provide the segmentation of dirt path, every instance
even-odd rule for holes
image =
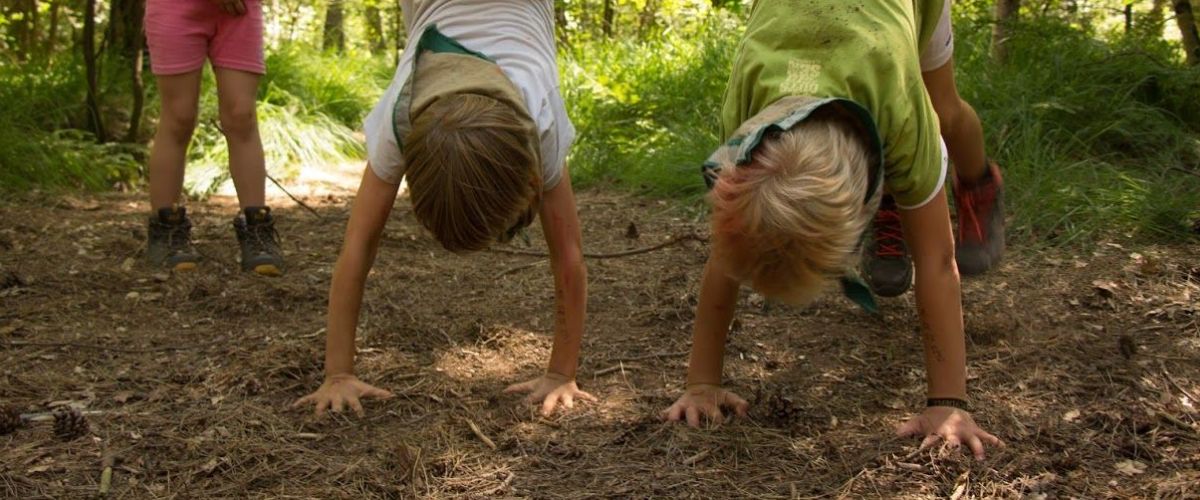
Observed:
[[[291,272],[277,280],[237,274],[228,200],[194,205],[199,248],[209,259],[197,274],[173,276],[133,267],[143,239],[145,204],[140,195],[0,203],[0,401],[28,413],[74,403],[102,413],[90,417],[91,436],[61,443],[45,423],[0,438],[0,498],[76,498],[96,495],[106,459],[112,463],[112,498],[390,498],[467,496],[566,497],[1018,497],[1193,497],[1200,491],[1200,247],[1138,248],[1103,245],[1082,256],[1016,252],[997,273],[965,284],[972,389],[979,421],[1010,443],[981,464],[956,454],[914,453],[916,442],[891,438],[892,429],[922,401],[923,379],[911,296],[886,302],[883,318],[871,318],[836,296],[803,311],[766,304],[744,293],[727,360],[728,384],[755,403],[753,419],[702,432],[660,423],[656,418],[681,389],[704,244],[692,241],[634,257],[589,262],[591,306],[580,384],[604,399],[549,420],[536,419],[531,408],[498,393],[506,384],[538,374],[549,348],[552,292],[546,264],[536,258],[490,253],[463,258],[442,253],[399,205],[369,285],[360,338],[360,375],[399,394],[388,402],[368,404],[367,417],[318,420],[285,407],[320,382],[325,295],[348,209],[345,196],[309,197],[324,221],[289,205],[279,210]],[[704,229],[694,216],[665,204],[603,193],[584,193],[580,202],[588,251],[621,251]],[[469,429],[471,421],[495,444],[494,450]],[[639,239],[626,238],[629,223],[637,224]]]

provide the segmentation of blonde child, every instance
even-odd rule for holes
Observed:
[[[728,141],[706,163],[706,178],[711,184],[713,248],[703,275],[685,392],[663,415],[697,427],[703,418],[720,423],[724,406],[744,416],[749,403],[721,386],[724,346],[741,282],[766,295],[800,305],[811,300],[830,282],[846,277],[885,192],[894,199],[916,270],[916,297],[922,325],[927,381],[927,408],[898,428],[898,434],[925,436],[924,447],[941,440],[951,445],[966,444],[981,459],[985,444],[1001,446],[1000,440],[975,425],[967,401],[965,344],[954,238],[943,184],[949,167],[930,90],[954,90],[949,60],[949,6],[940,0],[881,0],[864,4],[830,0],[760,0],[755,3],[725,96],[722,123]],[[969,184],[999,189],[999,171],[993,167],[983,170],[982,137],[978,140],[978,170]],[[1002,216],[996,195],[988,209]],[[954,95],[956,112],[966,105]],[[922,59],[933,64],[923,75]],[[954,126],[967,127],[960,115]],[[940,130],[949,136],[962,130]]]
[[[559,404],[570,409],[576,399],[595,400],[574,383],[586,306],[586,271],[582,258],[580,226],[565,160],[575,134],[559,93],[554,38],[553,3],[549,0],[511,2],[502,0],[406,0],[401,3],[409,39],[391,85],[365,123],[369,162],[352,209],[330,290],[324,383],[314,392],[296,401],[295,406],[314,404],[317,414],[349,408],[362,414],[361,398],[390,398],[391,393],[358,380],[354,375],[355,331],[365,283],[402,178],[406,178],[415,216],[448,251],[460,253],[482,250],[494,242],[506,240],[539,217],[549,250],[556,294],[555,336],[546,374],[533,380],[507,387],[506,392],[527,392],[529,402],[541,402],[543,414],[550,414]]]

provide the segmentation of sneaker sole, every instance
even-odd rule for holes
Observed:
[[[283,275],[282,271],[278,267],[273,264],[264,264],[256,266],[251,270],[255,273],[263,276],[274,277],[278,277]]]
[[[181,262],[173,266],[172,270],[176,272],[189,272],[193,271],[197,269],[197,263],[193,262]]]

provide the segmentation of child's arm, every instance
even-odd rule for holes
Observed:
[[[595,397],[579,389],[575,380],[585,319],[587,295],[586,268],[583,260],[580,223],[568,172],[564,169],[562,178],[554,188],[544,193],[539,217],[548,246],[555,290],[555,334],[549,364],[545,374],[533,380],[509,386],[504,392],[529,392],[528,403],[542,402],[542,415],[550,415],[560,401],[565,408],[573,408],[575,397],[595,401]]]
[[[927,394],[929,398],[952,398],[966,400],[966,353],[959,277],[955,260],[953,236],[945,192],[944,188],[923,207],[900,211],[906,239],[912,253],[916,272],[916,296],[921,322],[927,378]],[[999,439],[978,427],[967,412],[956,408],[936,406],[928,408],[898,428],[897,432],[904,436],[925,436],[924,447],[943,439],[951,447],[966,443],[980,460],[984,457],[984,443],[1003,447]]]
[[[382,233],[399,188],[382,180],[368,167],[365,172],[352,208],[342,249],[334,270],[330,289],[327,324],[325,380],[318,390],[296,401],[293,408],[313,402],[319,417],[328,407],[339,413],[347,405],[361,415],[362,407],[359,399],[365,397],[388,398],[391,393],[360,381],[354,376],[355,336],[366,277],[374,261]]]
[[[722,406],[732,407],[739,416],[744,416],[749,406],[747,402],[733,393],[721,388],[725,342],[729,327],[733,319],[739,286],[738,282],[727,275],[716,260],[710,256],[704,270],[693,335],[693,345],[689,362],[686,391],[672,406],[663,412],[664,419],[675,421],[686,419],[690,426],[699,427],[701,414],[715,424],[723,422]]]

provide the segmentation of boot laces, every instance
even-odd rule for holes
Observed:
[[[875,218],[875,239],[876,245],[875,252],[878,257],[887,257],[896,258],[905,256],[904,236],[898,211],[893,209],[880,209]]]

